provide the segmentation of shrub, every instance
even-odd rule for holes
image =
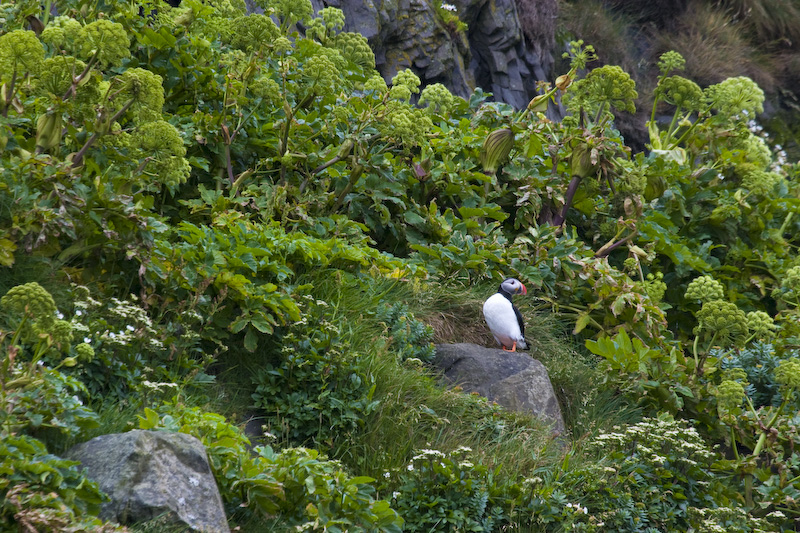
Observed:
[[[331,446],[334,437],[340,439],[362,426],[364,417],[374,410],[378,403],[373,398],[375,387],[372,377],[364,373],[358,366],[358,354],[349,353],[348,345],[342,341],[339,330],[325,314],[324,309],[316,309],[303,319],[293,324],[289,332],[280,339],[281,351],[254,378],[256,389],[252,395],[254,407],[265,414],[269,430],[283,436],[295,444],[315,443],[319,446]]]
[[[421,450],[398,475],[399,488],[392,496],[398,511],[405,520],[405,531],[414,532],[441,531],[475,531],[488,532],[500,530],[507,521],[506,509],[507,501],[503,488],[497,484],[494,473],[482,465],[469,462],[465,458],[471,450],[463,447],[447,454],[436,450]]]

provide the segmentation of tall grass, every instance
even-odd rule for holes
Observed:
[[[494,468],[508,476],[522,475],[555,463],[570,443],[570,436],[582,438],[614,423],[624,423],[639,416],[611,393],[598,393],[598,376],[593,357],[573,343],[555,318],[534,312],[535,296],[518,297],[515,301],[526,318],[526,335],[531,342],[531,355],[545,363],[562,406],[569,433],[554,440],[548,423],[535,417],[509,412],[481,397],[445,387],[432,369],[410,362],[401,362],[389,349],[383,326],[375,317],[375,311],[380,304],[404,303],[415,318],[433,326],[435,343],[469,342],[494,347],[495,343],[484,321],[481,310],[483,301],[497,290],[497,284],[490,282],[470,286],[456,282],[442,284],[433,282],[372,280],[320,273],[308,276],[316,297],[328,302],[352,350],[363,355],[361,360],[376,382],[375,398],[380,405],[367,419],[361,431],[350,440],[337,443],[332,454],[359,473],[375,476],[403,466],[421,448],[432,448],[446,451],[465,446],[473,450],[473,460]]]

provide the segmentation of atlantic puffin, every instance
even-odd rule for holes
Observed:
[[[516,348],[527,349],[527,345],[524,336],[524,325],[522,317],[518,309],[512,302],[512,296],[516,294],[527,294],[527,289],[520,281],[514,278],[508,278],[502,282],[497,293],[488,298],[483,305],[483,311],[486,322],[494,337],[504,350],[514,352]]]

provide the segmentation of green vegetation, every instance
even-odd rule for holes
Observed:
[[[596,69],[594,47],[571,41],[563,70],[524,111],[493,102],[479,89],[466,101],[406,70],[387,82],[374,69],[374,57],[362,36],[343,32],[343,12],[328,7],[315,15],[308,0],[255,0],[267,15],[246,14],[244,2],[185,0],[178,9],[156,1],[132,4],[79,0],[60,2],[57,18],[27,0],[0,7],[0,304],[0,526],[5,530],[122,530],[95,517],[104,494],[61,454],[75,441],[133,428],[192,433],[204,443],[232,525],[244,531],[677,531],[779,531],[796,529],[798,519],[800,347],[799,168],[763,137],[756,121],[767,97],[757,82],[736,72],[711,81],[694,77],[688,56],[664,50],[649,85],[609,62]],[[434,342],[489,342],[479,305],[510,274],[537,290],[518,304],[528,319],[532,350],[548,366],[569,430],[555,439],[543,421],[505,411],[480,397],[442,387],[430,367]],[[640,107],[644,93],[653,105],[644,110],[648,150],[635,154],[617,129],[619,117]],[[560,96],[570,115],[554,124],[543,112]],[[244,420],[255,414],[264,434],[245,436]],[[759,19],[745,34],[764,34],[769,19]],[[32,19],[43,23],[41,34],[28,29]]]

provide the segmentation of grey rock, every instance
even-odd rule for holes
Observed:
[[[447,27],[428,0],[312,0],[315,12],[324,7],[340,8],[346,16],[345,31],[358,32],[366,37],[376,56],[376,68],[388,82],[399,71],[409,67],[419,76],[423,84],[442,83],[459,96],[468,97],[477,86],[494,94],[494,99],[521,108],[526,106],[535,93],[536,80],[547,80],[554,62],[551,52],[554,36],[549,34],[535,35],[532,31],[523,32],[515,0],[449,0],[457,8],[460,19],[468,24],[466,37]],[[552,17],[553,0],[529,4],[542,7],[544,17]]]
[[[559,434],[564,432],[564,424],[559,405],[546,369],[543,364],[524,352],[507,352],[500,349],[488,348],[469,343],[436,345],[436,355],[433,364],[443,372],[443,376],[450,384],[459,386],[468,392],[475,392],[511,411],[529,414],[548,420],[552,423],[554,432]]]
[[[110,496],[111,501],[102,505],[100,519],[126,524],[148,521],[160,517],[168,522],[185,523],[190,530],[214,533],[230,531],[217,485],[209,465],[205,448],[199,440],[187,434],[136,430],[127,433],[103,435],[74,447],[65,454],[70,459],[79,461],[86,470],[89,478],[98,483],[101,489]]]

